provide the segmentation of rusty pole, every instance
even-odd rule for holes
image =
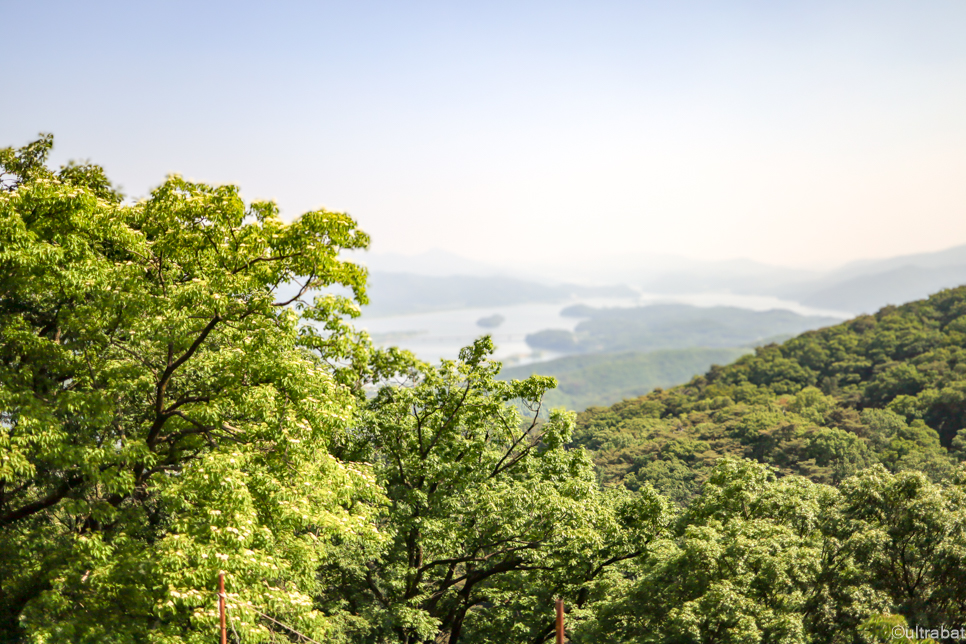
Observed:
[[[221,644],[227,644],[226,613],[225,608],[225,597],[224,576],[224,572],[219,572],[219,610],[220,614]]]
[[[564,604],[562,599],[556,599],[556,644],[564,644]]]

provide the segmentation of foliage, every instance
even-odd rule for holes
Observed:
[[[966,510],[962,483],[934,484],[917,472],[889,473],[882,467],[873,468],[835,488],[796,476],[776,477],[776,469],[750,461],[722,460],[715,467],[690,506],[680,514],[676,527],[626,567],[624,577],[595,608],[593,617],[579,626],[573,642],[718,642],[785,643],[891,641],[894,627],[910,624],[924,631],[957,627],[966,616],[962,587],[966,565],[963,533]]]
[[[659,391],[603,409],[590,409],[578,417],[575,443],[591,449],[604,481],[622,481],[632,489],[646,480],[682,503],[692,496],[715,462],[724,456],[746,457],[776,466],[781,472],[799,474],[820,482],[837,483],[871,465],[882,464],[890,471],[919,470],[935,481],[952,476],[961,442],[953,444],[966,421],[966,321],[966,286],[937,293],[929,299],[879,311],[875,316],[862,316],[836,326],[805,333],[782,344],[765,346],[725,367],[715,367],[682,387]]]
[[[248,604],[320,637],[334,637],[340,617],[315,611],[310,599],[317,585],[316,568],[335,555],[334,538],[364,550],[379,541],[366,516],[379,494],[363,467],[345,466],[327,454],[327,441],[346,425],[354,400],[350,387],[366,375],[351,365],[371,359],[365,346],[341,319],[359,310],[350,299],[329,296],[306,302],[308,290],[338,283],[353,290],[356,302],[365,303],[365,270],[337,259],[340,249],[365,247],[369,240],[345,214],[311,211],[289,225],[282,222],[273,203],[244,204],[233,186],[212,187],[172,176],[142,202],[125,202],[98,166],[73,164],[54,172],[43,165],[53,140],[45,137],[19,150],[0,150],[0,493],[0,640],[36,642],[208,642],[213,638],[215,580],[220,569],[226,571],[237,626],[253,641],[267,641],[271,624],[255,617]],[[294,294],[279,302],[279,289],[294,284]]]
[[[807,642],[807,607],[813,601],[822,569],[822,540],[819,528],[823,507],[828,504],[826,489],[797,478],[776,479],[771,469],[748,462],[725,460],[716,467],[700,495],[680,518],[676,530],[633,566],[633,575],[622,592],[612,594],[612,600],[599,612],[600,620],[576,641],[593,641],[605,632],[621,642]]]
[[[553,599],[566,600],[570,642],[832,644],[948,639],[943,630],[966,620],[966,286],[763,348],[680,386],[581,414],[544,410],[553,377],[500,380],[489,336],[434,368],[396,350],[377,351],[345,322],[367,301],[364,270],[339,258],[339,252],[369,243],[347,215],[315,210],[286,225],[271,203],[243,204],[235,187],[198,184],[173,176],[139,203],[124,200],[97,165],[71,164],[53,172],[44,165],[53,140],[47,136],[19,150],[0,150],[0,640],[14,642],[209,643],[216,633],[215,580],[224,571],[234,638],[246,642],[292,641],[301,636],[278,630],[279,621],[318,641],[352,643],[542,644],[552,637]],[[566,388],[577,373],[607,388],[626,374],[602,372],[593,358],[575,357],[559,364]],[[668,368],[663,356],[648,355],[649,367]],[[642,367],[634,354],[625,368]]]
[[[958,625],[966,618],[966,528],[966,496],[961,473],[958,481],[945,485],[932,484],[924,474],[908,471],[893,475],[877,466],[843,483],[842,504],[831,532],[853,555],[863,568],[869,585],[887,594],[892,599],[894,612],[902,614],[913,624],[928,627]]]
[[[490,642],[542,642],[551,632],[553,597],[559,595],[578,601],[607,567],[638,554],[666,520],[666,505],[656,494],[607,494],[596,485],[590,463],[582,450],[565,450],[572,428],[572,416],[555,411],[545,423],[538,418],[540,399],[553,380],[541,376],[507,382],[494,379],[501,366],[488,359],[494,347],[487,336],[462,351],[459,361],[444,361],[437,369],[414,363],[406,385],[385,386],[370,400],[355,429],[346,436],[345,456],[370,461],[390,501],[380,527],[390,541],[385,553],[362,568],[334,567],[326,573],[331,602],[343,598],[373,626],[364,642]],[[520,398],[534,413],[524,424],[515,408],[506,403]]]

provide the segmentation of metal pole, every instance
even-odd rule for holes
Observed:
[[[556,644],[564,644],[564,604],[562,599],[556,599]]]
[[[226,614],[225,599],[224,572],[219,572],[219,606],[220,616],[221,638],[220,640],[221,644],[227,644]]]

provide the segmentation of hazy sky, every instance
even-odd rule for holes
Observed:
[[[805,2],[400,2],[11,2],[2,2],[5,61],[0,90],[0,145],[22,145],[41,130],[56,134],[56,161],[87,157],[103,165],[131,196],[144,195],[172,171],[203,181],[238,183],[247,198],[275,198],[289,217],[318,206],[350,212],[372,236],[375,251],[413,253],[437,247],[478,259],[503,262],[658,252],[713,259],[743,257],[779,264],[810,265],[939,249],[966,242],[966,1]]]

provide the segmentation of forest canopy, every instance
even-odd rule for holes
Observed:
[[[199,643],[217,641],[217,579],[224,572],[231,642],[341,642],[355,644],[540,644],[553,639],[555,598],[567,605],[567,640],[576,643],[855,643],[957,639],[966,614],[966,429],[966,286],[766,346],[679,386],[579,414],[545,409],[553,377],[500,380],[492,340],[485,335],[452,359],[430,366],[396,349],[378,350],[349,323],[367,300],[366,270],[339,257],[343,250],[366,248],[369,240],[348,214],[317,210],[285,223],[272,202],[244,203],[235,186],[213,186],[172,176],[141,201],[126,200],[96,164],[46,167],[53,138],[44,137],[20,149],[0,149],[0,640],[7,642]]]
[[[328,439],[343,428],[353,403],[352,385],[364,347],[343,322],[365,299],[365,270],[337,259],[341,249],[366,247],[368,239],[347,215],[315,210],[286,225],[271,202],[243,203],[235,187],[198,184],[173,176],[137,204],[125,201],[98,166],[70,164],[55,172],[43,165],[53,139],[47,136],[19,150],[3,149],[0,200],[0,554],[0,639],[7,641],[208,641],[218,618],[207,591],[220,570],[228,571],[234,591],[281,619],[323,636],[333,621],[312,608],[319,562],[333,556],[334,540],[363,549],[381,539],[370,518],[377,495],[366,468],[342,464],[327,453]],[[304,298],[311,289],[333,284],[350,288],[356,301],[338,297]],[[297,283],[296,293],[280,301],[279,287]]]
[[[681,501],[696,490],[706,472],[722,456],[748,457],[820,482],[835,483],[871,465],[880,464],[895,472],[908,469],[924,471],[934,480],[948,479],[966,454],[966,318],[966,286],[938,293],[926,300],[893,307],[831,327],[805,333],[782,344],[765,346],[725,367],[715,367],[685,385],[626,401],[609,408],[589,409],[578,418],[577,443],[593,450],[606,482],[621,480],[632,487],[645,479]]]

